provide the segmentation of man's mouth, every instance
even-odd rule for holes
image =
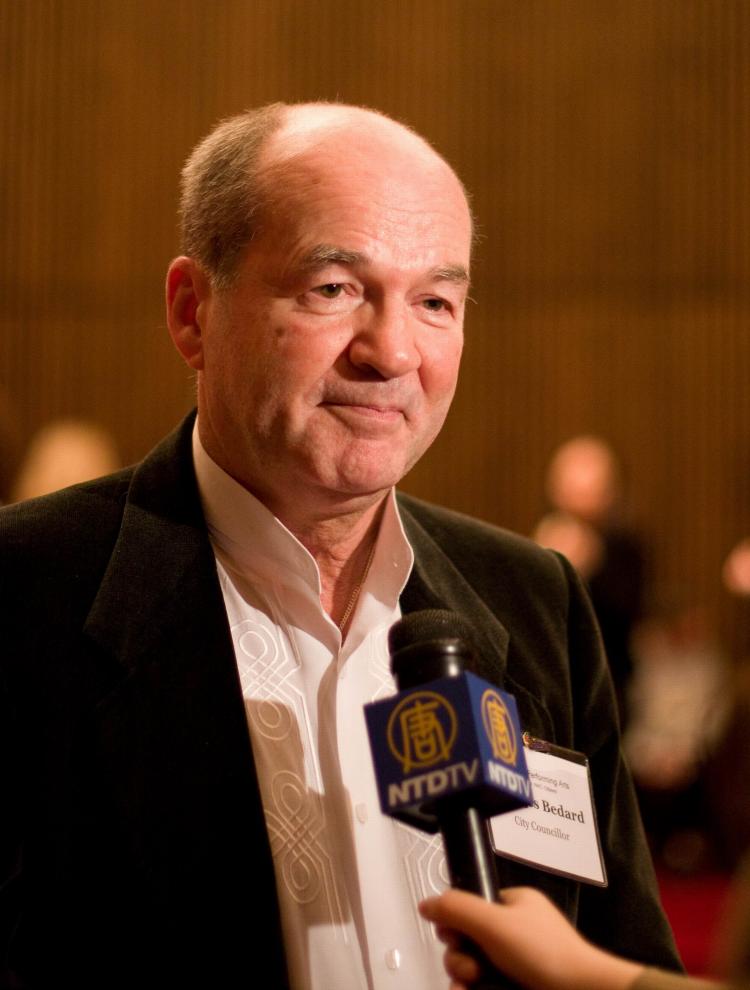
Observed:
[[[365,422],[370,422],[374,425],[379,423],[387,425],[401,421],[404,417],[404,411],[400,406],[388,404],[373,404],[360,401],[338,400],[326,400],[320,404],[334,414],[346,419],[356,419]]]

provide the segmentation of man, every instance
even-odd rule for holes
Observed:
[[[183,173],[183,255],[170,265],[167,282],[167,320],[176,348],[197,376],[198,425],[189,420],[136,469],[4,512],[1,523],[6,753],[12,752],[10,830],[2,901],[7,985],[101,987],[432,988],[444,985],[438,943],[416,909],[420,898],[446,885],[440,843],[380,815],[365,734],[362,704],[392,691],[386,644],[387,629],[404,612],[426,607],[454,608],[475,625],[483,673],[516,694],[525,728],[541,737],[584,750],[591,760],[611,887],[603,891],[511,864],[502,879],[542,886],[593,938],[648,961],[678,966],[656,895],[629,782],[620,760],[611,691],[591,613],[571,571],[559,558],[508,534],[395,493],[393,487],[429,446],[443,423],[457,382],[473,226],[463,188],[449,166],[415,133],[372,111],[336,105],[271,106],[221,124],[192,154]]]

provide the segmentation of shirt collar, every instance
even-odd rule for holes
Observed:
[[[316,561],[304,546],[264,504],[223,470],[208,454],[200,441],[197,418],[192,437],[195,472],[210,539],[218,556],[241,574],[258,578],[272,578],[275,582],[298,587],[302,584],[320,595],[320,577]],[[413,563],[413,553],[404,531],[395,496],[394,488],[386,499],[374,556],[362,591],[389,607],[394,607],[408,579]]]

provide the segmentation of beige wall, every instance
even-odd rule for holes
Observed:
[[[541,480],[546,457],[556,442],[584,429],[612,439],[629,469],[634,513],[654,539],[657,584],[720,607],[719,570],[723,553],[750,528],[750,332],[750,196],[750,4],[741,0],[179,0],[0,0],[0,165],[0,384],[10,393],[22,439],[51,415],[92,414],[115,431],[127,459],[138,458],[191,404],[191,381],[166,340],[161,301],[164,265],[175,251],[176,175],[189,148],[217,118],[269,100],[335,98],[374,105],[415,125],[455,163],[473,193],[482,234],[462,381],[447,430],[407,484],[413,491],[526,532],[542,509]]]

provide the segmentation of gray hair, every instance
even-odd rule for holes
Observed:
[[[202,264],[218,288],[230,285],[241,253],[254,236],[256,216],[262,205],[262,194],[258,181],[258,163],[265,141],[283,125],[288,107],[282,103],[274,103],[222,120],[192,151],[182,170],[180,211],[182,251]]]

